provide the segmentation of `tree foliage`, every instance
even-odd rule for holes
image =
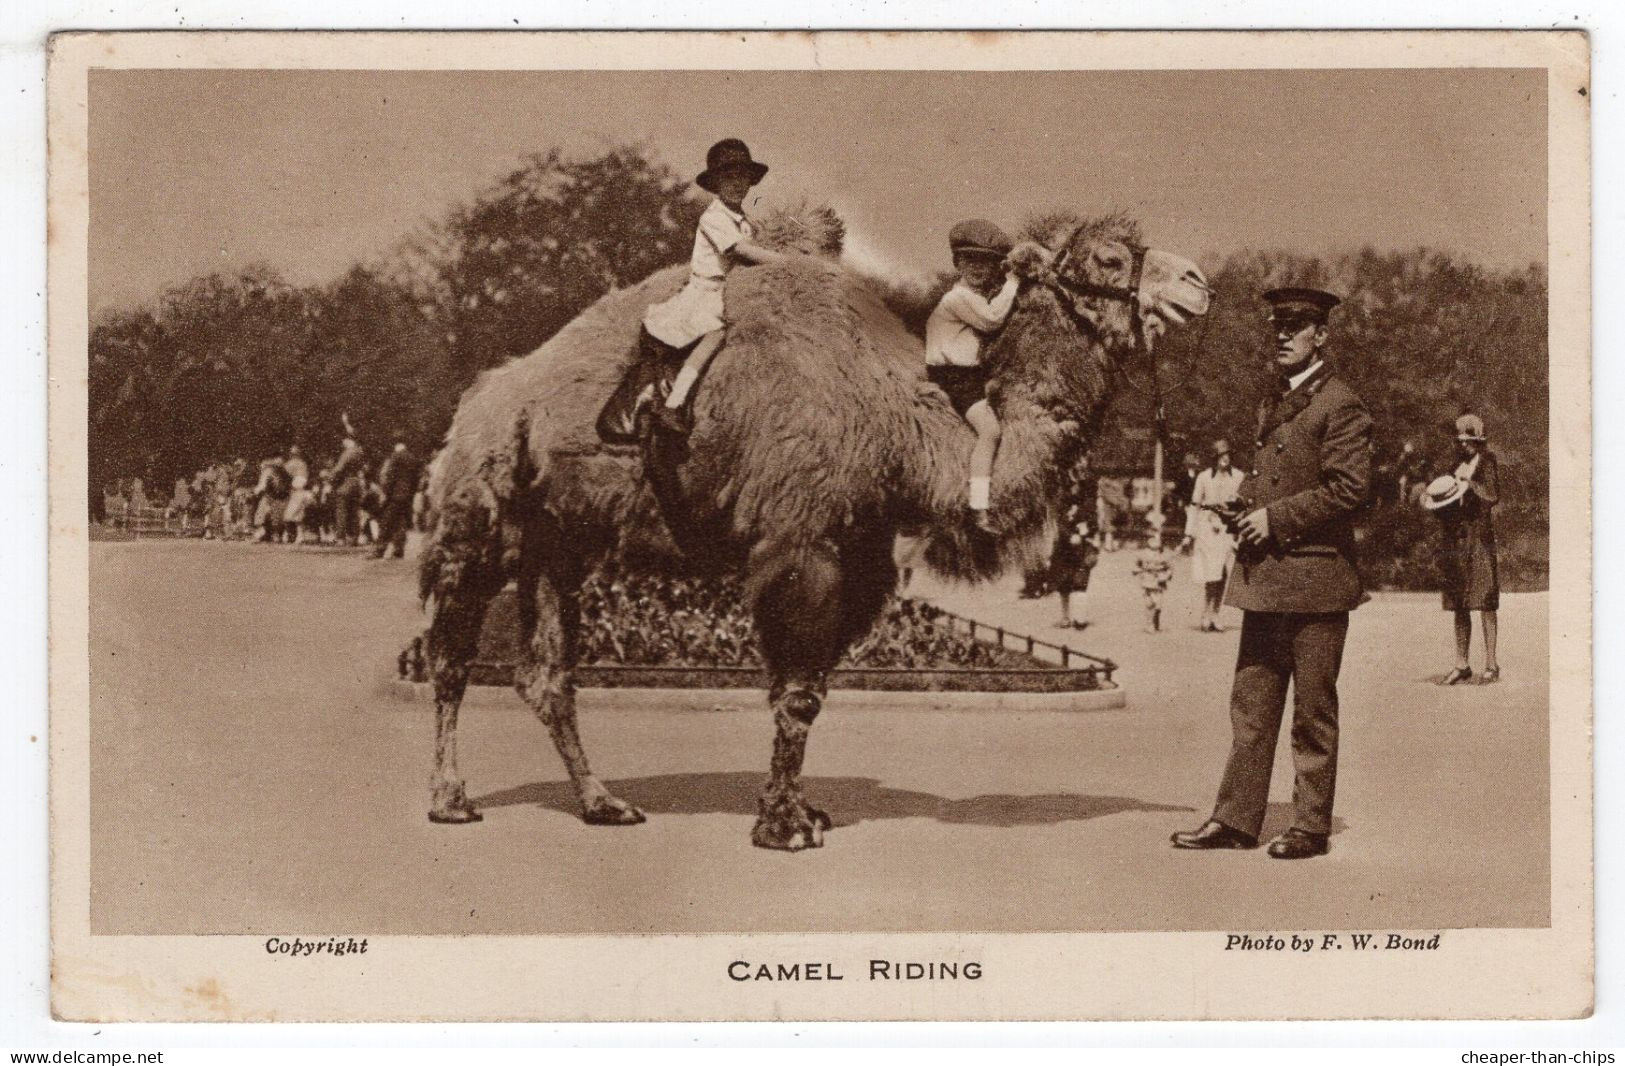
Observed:
[[[380,262],[357,266],[329,285],[296,287],[263,264],[197,277],[145,307],[109,312],[93,325],[90,341],[89,412],[91,491],[113,478],[138,475],[157,485],[222,458],[276,455],[297,441],[318,458],[336,451],[341,412],[351,413],[370,447],[399,425],[424,449],[443,435],[459,396],[479,371],[534,349],[603,294],[687,257],[702,204],[681,177],[631,146],[572,160],[555,151],[529,156],[484,191],[407,237]],[[1162,340],[1157,356],[1172,471],[1186,449],[1204,455],[1214,436],[1226,436],[1244,463],[1252,445],[1257,398],[1273,385],[1260,291],[1277,284],[1314,284],[1346,297],[1334,320],[1332,358],[1374,413],[1379,466],[1413,440],[1435,471],[1450,465],[1449,422],[1466,408],[1483,415],[1502,468],[1506,500],[1496,512],[1505,574],[1526,585],[1544,583],[1547,476],[1546,278],[1542,270],[1492,271],[1435,251],[1360,252],[1325,260],[1276,251],[1241,250],[1209,267],[1216,300],[1207,318]],[[1099,468],[1148,473],[1152,406],[1148,366],[1129,367],[1096,450]],[[1367,521],[1375,581],[1402,585],[1428,584],[1432,524],[1410,510],[1394,508]],[[949,278],[890,279],[886,297],[919,328]],[[1034,218],[1024,236],[1051,236],[1077,223],[1073,215]]]
[[[267,265],[202,276],[165,293],[151,306],[107,314],[94,324],[90,340],[89,424],[92,492],[112,478],[142,475],[150,484],[185,475],[219,458],[278,455],[297,442],[318,456],[336,452],[341,412],[351,413],[366,443],[376,447],[399,426],[423,448],[443,436],[458,398],[478,371],[535,348],[604,293],[687,257],[701,205],[674,173],[631,148],[617,148],[593,160],[571,161],[556,152],[533,156],[477,197],[406,239],[380,263],[356,266],[328,286],[292,287]]]

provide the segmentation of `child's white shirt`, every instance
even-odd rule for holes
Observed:
[[[685,347],[707,333],[723,328],[723,284],[734,262],[728,252],[742,240],[752,239],[755,233],[745,215],[730,208],[719,198],[715,198],[700,217],[691,254],[690,275],[685,287],[671,299],[649,307],[644,319],[645,328],[660,341],[677,348]]]
[[[960,280],[941,299],[926,322],[926,365],[972,367],[980,365],[983,334],[1001,327],[1011,311],[1018,288],[1018,280],[1013,276],[1007,276],[1004,287],[990,300]]]

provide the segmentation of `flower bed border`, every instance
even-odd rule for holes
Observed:
[[[1102,679],[1096,671],[1056,667],[1026,669],[962,668],[919,669],[910,668],[839,667],[829,673],[830,690],[917,692],[981,692],[1073,693],[1116,690],[1116,683]],[[575,674],[579,688],[625,689],[630,688],[668,689],[761,690],[768,687],[767,671],[753,667],[710,667],[596,665],[577,667]],[[512,665],[495,663],[475,663],[471,684],[509,686],[512,678]]]
[[[832,689],[826,701],[826,710],[834,713],[867,711],[1012,712],[1082,713],[1123,709],[1128,705],[1124,688],[1115,687],[1071,692],[879,690]],[[657,712],[768,712],[761,688],[612,688],[582,687],[577,694],[578,709],[587,715],[607,710]],[[463,705],[531,712],[510,686],[472,685],[467,690]],[[387,682],[387,693],[404,707],[426,711],[433,708],[434,698],[431,684],[395,678]]]

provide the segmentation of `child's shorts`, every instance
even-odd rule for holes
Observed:
[[[927,367],[927,378],[946,393],[955,411],[963,417],[970,407],[986,397],[986,388],[989,377],[988,371],[982,366],[931,365]]]

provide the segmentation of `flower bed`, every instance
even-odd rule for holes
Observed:
[[[586,688],[763,688],[767,682],[752,626],[736,581],[595,575],[582,589],[580,649],[577,683]],[[1008,636],[1030,649],[1041,642],[980,626],[995,642],[977,638],[974,624],[918,600],[892,599],[869,635],[852,647],[830,678],[830,688],[941,692],[1078,692],[1113,688],[1112,664],[1070,649],[1063,667],[1004,644]],[[518,653],[518,618],[515,592],[510,589],[498,596],[486,619],[473,679],[475,684],[508,685]],[[401,657],[402,677],[423,680],[421,648],[416,641]]]

